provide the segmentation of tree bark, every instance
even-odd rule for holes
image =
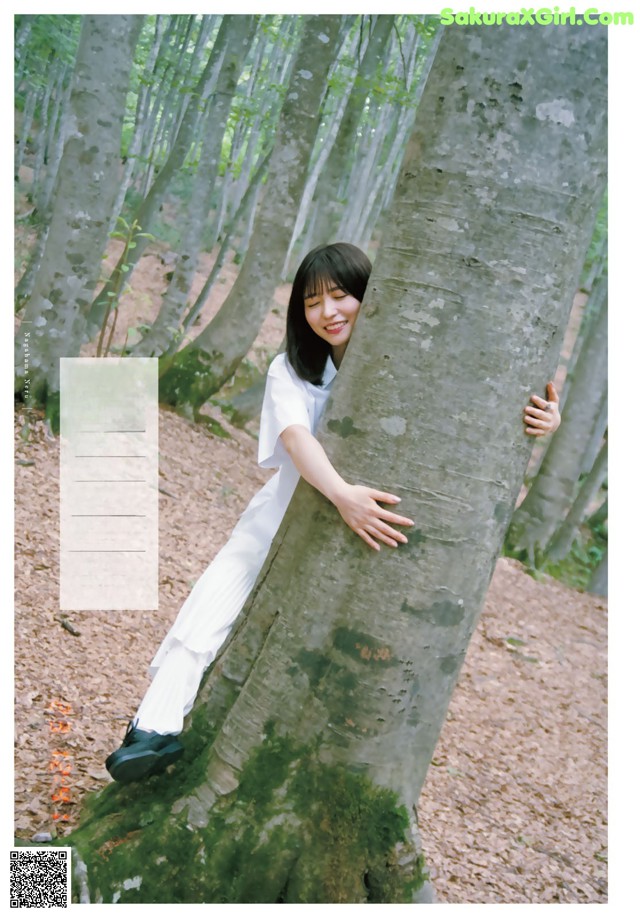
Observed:
[[[546,557],[548,561],[553,562],[559,561],[566,557],[571,550],[576,533],[590,504],[595,497],[606,478],[607,473],[608,445],[605,441],[591,470],[583,482],[577,495],[565,519],[550,542]]]
[[[223,136],[239,77],[257,25],[257,17],[226,16],[220,28],[225,45],[215,94],[210,103],[197,172],[194,178],[181,257],[178,261],[168,288],[164,294],[159,312],[149,331],[132,351],[136,357],[153,357],[165,353],[180,333],[179,328],[195,274],[206,222],[211,205],[213,189],[217,177]]]
[[[357,32],[348,37],[328,77],[328,87],[322,109],[321,120],[323,127],[317,135],[305,185],[285,260],[284,276],[289,276],[293,257],[299,253],[300,236],[308,222],[318,182],[323,174],[328,160],[331,155],[353,84],[357,75],[356,71],[345,74],[341,59],[345,57],[350,61],[355,53],[360,36]],[[329,87],[332,82],[339,84],[331,92]],[[325,203],[329,207],[330,201],[326,198]]]
[[[445,31],[408,148],[387,228],[356,328],[325,413],[319,437],[345,479],[395,491],[416,523],[405,547],[375,554],[342,523],[331,504],[303,482],[298,487],[244,612],[200,691],[184,740],[188,748],[176,771],[134,789],[110,787],[90,804],[84,825],[67,837],[86,899],[108,902],[408,902],[423,878],[410,821],[522,479],[531,445],[522,429],[522,404],[553,370],[588,238],[587,228],[604,179],[606,132],[606,30],[553,28],[536,31],[533,48],[529,30],[480,27]]]
[[[143,139],[147,125],[152,80],[161,44],[162,37],[167,21],[161,16],[157,16],[154,31],[154,38],[147,54],[138,89],[133,134],[127,150],[125,166],[113,209],[109,225],[110,232],[114,230],[122,209],[140,154]]]
[[[150,187],[154,170],[159,171],[160,165],[154,161],[154,151],[163,108],[163,103],[168,93],[168,87],[171,81],[172,55],[173,44],[175,43],[179,17],[174,15],[166,17],[158,16],[157,19],[168,19],[162,37],[156,63],[153,69],[154,94],[153,103],[145,118],[145,126],[140,153],[134,169],[136,186],[142,198],[146,197]]]
[[[298,17],[288,16],[283,18],[280,30],[274,35],[270,32],[278,26],[265,25],[265,31],[271,40],[266,55],[266,64],[261,76],[257,81],[251,102],[255,110],[246,149],[243,155],[240,173],[229,188],[224,183],[217,209],[214,233],[216,239],[220,238],[227,223],[227,208],[233,213],[237,210],[253,175],[255,164],[264,154],[264,144],[272,145],[275,128],[271,130],[266,124],[277,122],[282,105],[282,96],[278,91],[280,87],[288,85],[290,77],[290,67],[294,59],[289,46],[295,46],[297,41],[296,37]],[[227,175],[231,170],[231,160],[227,166]]]
[[[183,323],[183,330],[185,334],[193,324],[204,307],[208,298],[209,294],[217,279],[232,241],[234,233],[238,231],[239,225],[244,218],[250,223],[249,215],[266,172],[270,156],[270,151],[264,157],[255,172],[236,211],[231,218],[214,264],[192,307],[186,316]]]
[[[372,237],[377,221],[371,216],[376,197],[384,197],[383,208],[388,207],[394,191],[402,161],[402,156],[415,116],[416,107],[423,93],[438,45],[441,31],[433,36],[429,50],[422,64],[422,68],[416,87],[414,100],[399,112],[390,149],[386,161],[373,180],[369,194],[357,227],[354,231],[354,236],[364,248]]]
[[[33,148],[33,167],[31,193],[32,201],[37,199],[41,173],[45,163],[47,140],[50,130],[50,104],[54,89],[58,69],[56,65],[54,53],[52,52],[45,64],[47,75],[46,84],[40,89],[38,110],[39,114],[38,123],[38,129],[34,133],[32,144]]]
[[[213,91],[216,77],[222,61],[218,36],[196,87],[190,95],[190,99],[174,144],[156,178],[133,218],[138,222],[140,228],[146,233],[153,217],[162,203],[165,194],[177,170],[181,167],[193,141],[193,134],[203,106]],[[93,301],[90,308],[87,333],[91,337],[100,327],[107,309],[114,305],[108,297],[117,290],[125,258],[131,272],[145,250],[148,240],[139,237],[136,249],[123,255],[114,268],[110,277]]]
[[[606,385],[602,394],[596,421],[593,428],[593,433],[585,451],[580,470],[580,474],[588,474],[592,468],[596,460],[608,427],[608,387]]]
[[[320,209],[315,227],[315,238],[318,244],[332,241],[344,203],[339,200],[338,189],[357,141],[357,131],[364,107],[368,97],[372,90],[372,83],[381,60],[382,54],[392,32],[395,17],[391,15],[380,15],[378,17],[360,67],[356,81],[351,91],[345,112],[341,121],[338,134],[325,169],[319,182],[316,197]]]
[[[577,335],[568,361],[566,365],[566,376],[560,398],[560,412],[564,409],[573,380],[575,374],[575,370],[582,348],[593,323],[603,307],[608,295],[608,279],[606,274],[598,277],[592,289],[584,309]]]
[[[16,393],[28,404],[46,404],[47,413],[56,428],[59,405],[59,358],[77,356],[82,342],[88,310],[99,274],[102,254],[106,246],[109,217],[117,189],[121,133],[133,55],[143,16],[90,16],[84,19],[71,99],[72,127],[61,162],[50,228],[40,269],[16,339]],[[25,362],[25,348],[30,357]]]
[[[603,525],[608,520],[608,497],[606,497],[596,511],[587,519],[587,525],[593,530]]]
[[[49,207],[58,170],[66,140],[67,112],[69,102],[71,82],[67,75],[67,68],[62,69],[56,90],[53,111],[50,121],[50,131],[47,140],[46,173],[36,198],[36,204],[38,211],[42,214],[46,214]]]
[[[22,115],[22,124],[14,161],[14,177],[17,182],[19,179],[19,172],[24,160],[27,144],[35,112],[38,94],[36,87],[29,87],[27,93]]]
[[[588,591],[593,594],[606,597],[608,594],[608,551],[606,551],[594,571],[589,584]]]
[[[178,406],[189,416],[195,416],[205,401],[229,379],[253,342],[270,306],[273,292],[280,279],[297,209],[304,187],[309,157],[317,132],[319,112],[329,68],[335,55],[340,16],[309,16],[306,24],[287,97],[283,106],[263,199],[247,254],[233,287],[217,314],[197,338],[183,349],[160,364],[159,392],[161,401]],[[260,285],[260,296],[256,296],[256,284]]]
[[[577,361],[574,376],[563,412],[561,426],[553,436],[537,474],[524,500],[515,512],[507,534],[506,547],[508,553],[534,566],[544,558],[550,540],[570,508],[582,467],[582,462],[600,412],[601,400],[606,389],[607,359],[607,306],[606,301],[589,331]]]

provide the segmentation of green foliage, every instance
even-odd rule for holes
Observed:
[[[121,294],[130,290],[130,285],[125,283],[126,275],[131,271],[131,264],[126,260],[129,252],[136,248],[138,239],[154,239],[152,234],[140,231],[140,224],[135,220],[130,224],[121,216],[117,218],[116,229],[110,233],[110,238],[119,240],[124,242],[124,250],[119,261],[113,285],[107,290],[103,297],[105,311],[96,350],[96,357],[105,356],[109,353],[114,335],[118,316],[118,305]],[[105,344],[104,342],[108,323],[113,313],[112,324]]]
[[[17,38],[25,20],[31,20],[27,39],[21,50],[20,56],[25,62],[25,78],[31,86],[43,86],[47,83],[49,62],[53,59],[63,62],[72,68],[74,64],[81,30],[82,17],[77,15],[15,15],[15,33]],[[20,95],[16,103],[21,106]]]
[[[592,575],[602,558],[607,548],[607,530],[606,521],[596,523],[593,529],[586,522],[580,529],[574,541],[570,552],[566,558],[557,562],[548,562],[542,553],[537,552],[534,566],[527,566],[527,572],[535,579],[542,580],[547,574],[574,589],[586,590]],[[521,554],[505,551],[506,554],[516,558],[526,564],[526,560]]]

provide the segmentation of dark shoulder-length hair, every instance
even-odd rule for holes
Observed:
[[[362,302],[372,267],[368,257],[357,247],[349,243],[338,242],[317,247],[307,254],[300,265],[294,279],[288,307],[286,331],[286,352],[290,363],[299,377],[317,385],[321,383],[323,371],[332,346],[313,331],[306,321],[304,299],[309,296],[319,294],[327,286],[338,286],[345,292]]]

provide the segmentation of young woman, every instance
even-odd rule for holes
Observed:
[[[410,519],[380,505],[395,505],[400,498],[387,492],[346,482],[335,469],[314,434],[353,330],[372,267],[365,254],[349,243],[337,243],[313,249],[303,260],[294,279],[287,315],[286,354],[277,355],[269,367],[260,424],[258,462],[262,468],[279,468],[277,472],[250,502],[227,541],[197,582],[151,663],[152,682],[126,733],[122,746],[108,757],[105,765],[114,779],[127,784],[163,770],[184,752],[177,735],[182,731],[184,717],[192,708],[204,670],[210,665],[227,636],[255,582],[301,475],[333,503],[347,525],[374,550],[407,542],[407,537],[399,528],[414,525]],[[557,394],[551,383],[547,385],[548,401],[534,395],[523,416],[527,434],[538,436],[554,431],[560,423]]]

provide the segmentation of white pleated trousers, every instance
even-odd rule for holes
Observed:
[[[134,718],[134,723],[138,729],[164,734],[177,734],[181,732],[184,718],[193,706],[203,673],[211,661],[206,654],[197,654],[180,645],[176,645],[166,655],[153,680]]]
[[[255,583],[299,478],[295,469],[283,466],[254,497],[240,518],[229,539],[199,579],[181,609],[172,627],[161,644],[150,666],[153,680],[134,718],[138,729],[165,734],[182,732],[184,718],[193,706],[204,671],[211,664],[228,635]]]

